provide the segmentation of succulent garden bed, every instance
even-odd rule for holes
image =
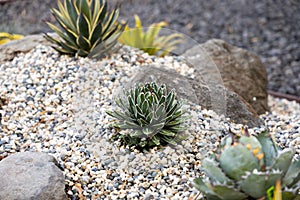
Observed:
[[[215,199],[257,199],[280,200],[299,199],[300,159],[300,104],[270,97],[268,102],[270,110],[265,106],[259,117],[256,113],[257,98],[264,99],[266,105],[266,91],[258,92],[248,102],[234,92],[227,89],[215,81],[222,71],[210,60],[202,65],[209,69],[203,73],[209,86],[205,87],[209,93],[204,102],[209,102],[216,111],[204,109],[202,104],[187,99],[181,99],[170,86],[153,82],[143,83],[133,81],[137,74],[152,67],[174,70],[174,81],[178,84],[175,74],[179,77],[201,82],[198,72],[202,70],[197,64],[198,48],[192,48],[196,54],[191,61],[185,55],[167,56],[184,37],[180,34],[159,37],[161,27],[165,26],[164,22],[154,24],[144,33],[141,23],[136,15],[136,28],[130,28],[124,23],[117,21],[119,9],[108,10],[104,1],[66,0],[62,3],[58,2],[58,9],[51,10],[60,27],[48,22],[49,27],[58,35],[47,34],[43,36],[52,44],[52,48],[44,42],[34,47],[28,52],[13,51],[17,54],[11,59],[1,60],[0,71],[1,116],[0,133],[0,161],[10,155],[19,152],[44,152],[55,157],[65,176],[66,193],[70,199],[194,199],[198,198]],[[235,116],[228,117],[227,108],[235,108],[250,112],[238,118],[245,124],[251,124],[251,129],[235,122]],[[251,72],[255,57],[242,51],[243,58],[248,56],[252,65],[240,61]],[[221,44],[230,53],[235,48],[223,42],[215,40],[213,44]],[[185,93],[179,90],[193,88],[188,82],[179,88],[178,94]],[[231,99],[217,93],[219,86]],[[235,57],[231,57],[222,62],[234,62]],[[261,70],[262,80],[266,80],[265,71]],[[249,122],[248,118],[255,119],[258,125]],[[232,99],[242,102],[239,105],[232,103]],[[3,34],[7,39],[14,36]],[[264,82],[259,87],[264,88]]]
[[[66,56],[61,56],[48,46],[38,46],[30,52],[16,56],[13,61],[1,64],[1,92],[10,100],[3,107],[5,111],[2,117],[0,154],[2,158],[19,151],[41,151],[53,155],[64,169],[66,180],[67,192],[70,198],[99,199],[131,198],[178,199],[187,199],[195,197],[198,192],[191,184],[193,179],[202,175],[201,167],[201,161],[207,151],[216,150],[221,138],[225,136],[229,128],[238,133],[241,125],[228,122],[224,117],[220,116],[209,110],[201,110],[200,106],[187,102],[188,111],[192,116],[189,129],[187,130],[188,138],[174,148],[168,147],[150,150],[147,154],[135,150],[131,151],[123,146],[119,146],[117,142],[111,142],[110,138],[115,132],[109,125],[113,120],[105,111],[113,109],[113,98],[118,95],[118,88],[126,83],[137,69],[148,64],[159,66],[163,64],[183,74],[188,73],[188,66],[180,62],[180,57],[170,57],[160,58],[146,54],[140,51],[125,47],[111,57],[98,61],[85,58],[76,59]],[[261,116],[281,147],[285,148],[292,147],[296,149],[296,155],[300,154],[299,132],[300,122],[299,104],[269,97],[270,113]],[[249,129],[251,133],[260,133],[262,128]],[[87,99],[86,106],[83,99]]]

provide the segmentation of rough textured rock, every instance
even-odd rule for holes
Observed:
[[[134,83],[141,82],[143,83],[148,82],[155,81],[160,84],[166,84],[168,88],[175,88],[177,93],[178,97],[189,100],[194,103],[198,104],[203,108],[207,109],[211,109],[230,118],[233,122],[242,124],[247,125],[250,127],[256,127],[264,125],[264,122],[259,117],[253,109],[244,99],[234,92],[229,90],[222,85],[217,85],[211,86],[207,85],[203,79],[199,76],[195,79],[188,78],[179,74],[174,70],[167,69],[162,66],[159,68],[152,66],[145,66],[138,71],[130,83]]]
[[[125,87],[129,89],[134,85],[131,84],[139,83],[143,83],[150,82],[154,81],[160,84],[166,84],[168,88],[176,88],[176,91],[177,95],[192,102],[197,103],[198,101],[197,97],[193,90],[192,86],[187,78],[179,74],[174,70],[168,69],[166,67],[162,66],[158,68],[151,65],[147,65],[149,66],[144,66],[139,69],[136,74],[133,78]]]
[[[201,63],[199,58],[192,64],[195,64],[197,68],[204,69],[206,64],[212,61],[215,63],[218,69],[225,87],[241,96],[244,100],[250,104],[257,114],[262,114],[268,111],[267,98],[267,75],[266,70],[263,65],[258,56],[244,49],[233,46],[229,44],[222,40],[216,39],[212,39],[203,44],[199,45],[187,51],[184,56],[188,57],[193,56],[200,54],[205,54],[204,59],[201,59]]]
[[[64,180],[64,176],[62,172],[56,164],[56,160],[51,156],[45,153],[31,152],[22,152],[7,157],[0,162],[0,172],[1,176],[0,187],[0,200],[27,200],[31,199],[46,200],[52,199],[53,200],[63,200],[67,199],[64,189],[65,187]]]
[[[0,63],[3,62],[12,60],[17,53],[21,53],[21,52],[25,53],[29,51],[39,44],[49,44],[43,36],[44,35],[41,34],[37,35],[32,35],[26,36],[23,38],[19,40],[14,40],[4,44],[0,46]]]

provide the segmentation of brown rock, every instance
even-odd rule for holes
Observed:
[[[202,71],[208,71],[210,75],[215,73],[211,73],[209,70],[215,69],[212,67],[206,67],[212,65],[212,61],[218,69],[225,87],[241,96],[244,100],[250,104],[257,114],[262,114],[268,111],[267,98],[267,75],[266,70],[263,65],[258,56],[246,50],[231,45],[222,40],[214,39],[206,42],[187,51],[184,55],[189,62],[197,69],[199,74],[206,74]],[[194,58],[196,55],[201,57]],[[215,79],[212,76],[211,79]]]
[[[133,78],[124,88],[128,89],[133,87],[135,83],[141,83],[152,82],[154,81],[159,84],[166,84],[169,89],[175,88],[176,90],[177,95],[182,98],[187,99],[192,102],[197,103],[198,103],[198,99],[196,95],[192,86],[187,78],[179,74],[174,70],[168,69],[166,67],[162,66],[159,68],[155,67],[151,65],[146,65],[148,66],[142,66]]]
[[[213,110],[219,114],[224,114],[225,116],[230,118],[233,122],[246,125],[250,127],[258,127],[264,125],[264,123],[248,103],[244,99],[234,92],[229,90],[222,85],[217,85],[211,86],[207,85],[201,77],[197,77],[197,79],[191,79],[183,76],[179,74],[174,70],[168,69],[162,66],[159,68],[152,66],[143,66],[136,74],[134,78],[129,82],[131,83],[125,87],[128,88],[132,87],[132,83],[142,83],[155,81],[157,83],[162,84],[166,84],[169,89],[175,88],[178,96],[180,98],[186,99],[194,103],[199,104],[203,108]]]

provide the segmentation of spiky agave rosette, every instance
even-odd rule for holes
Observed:
[[[177,100],[175,90],[167,91],[166,85],[158,85],[152,82],[152,83],[141,84],[136,84],[134,88],[124,92],[124,98],[117,98],[116,101],[117,109],[113,111],[107,111],[108,114],[119,121],[113,125],[123,131],[127,129],[130,131],[118,132],[112,139],[119,139],[123,144],[136,147],[138,149],[148,149],[157,146],[169,144],[175,145],[187,136],[183,134],[187,127],[187,119],[189,118],[182,106],[182,102]]]
[[[183,35],[178,33],[170,34],[172,35],[159,36],[160,33],[163,27],[167,26],[167,23],[163,21],[158,23],[151,24],[147,29],[147,31],[144,31],[140,18],[136,15],[134,15],[136,27],[130,28],[127,24],[124,30],[118,40],[120,43],[140,49],[145,52],[146,52],[150,55],[154,55],[162,57],[170,53],[178,47],[175,47],[183,41]]]
[[[239,135],[232,134],[222,140],[220,148],[216,155],[212,155],[206,158],[201,162],[206,175],[206,179],[198,178],[194,179],[194,186],[200,191],[209,199],[220,200],[226,199],[231,200],[254,199],[267,199],[269,188],[274,188],[276,184],[282,186],[273,193],[278,195],[278,190],[281,190],[282,200],[300,200],[299,192],[300,188],[300,160],[293,159],[294,155],[294,151],[290,149],[280,150],[274,141],[267,132],[262,133],[257,136],[249,135],[248,131],[246,128],[243,135]]]
[[[53,37],[48,34],[45,35],[46,39],[55,44],[53,48],[62,54],[68,54],[74,56],[78,56],[94,58],[98,58],[112,51],[115,46],[120,35],[125,27],[125,25],[120,25],[117,21],[119,14],[119,8],[114,8],[111,13],[107,9],[107,2],[104,0],[64,0],[63,4],[60,0],[57,0],[58,9],[52,8],[51,11],[56,20],[60,26],[58,27],[49,22],[46,22],[51,29],[59,36],[59,38]]]

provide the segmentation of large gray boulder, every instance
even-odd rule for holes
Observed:
[[[134,77],[126,87],[130,88],[132,83],[143,83],[150,82],[154,81],[160,84],[166,84],[169,89],[175,88],[177,93],[178,97],[188,100],[199,105],[203,108],[216,111],[219,114],[224,114],[225,116],[230,118],[230,120],[236,123],[246,125],[250,127],[258,127],[264,125],[264,122],[259,117],[250,105],[240,96],[236,93],[227,89],[227,88],[222,85],[218,85],[210,86],[205,83],[200,77],[194,79],[183,76],[177,73],[175,70],[169,69],[163,66],[159,68],[150,65],[144,66],[138,71]]]
[[[51,156],[45,153],[33,152],[22,152],[7,157],[0,162],[0,172],[1,176],[0,187],[0,200],[28,200],[32,199],[41,200],[63,200],[67,199],[64,189],[65,189],[64,176],[61,170],[56,163],[56,160]]]
[[[196,73],[204,75],[205,73],[211,76],[217,73],[209,73],[217,67],[217,69],[221,77],[223,84],[226,88],[242,97],[246,102],[250,104],[257,114],[263,114],[268,111],[267,96],[268,98],[267,89],[267,74],[266,70],[258,56],[244,49],[231,45],[220,39],[213,39],[202,44],[195,46],[183,54],[187,61],[193,65],[197,71]],[[215,78],[212,76],[211,80]],[[215,65],[215,67],[211,65]]]

